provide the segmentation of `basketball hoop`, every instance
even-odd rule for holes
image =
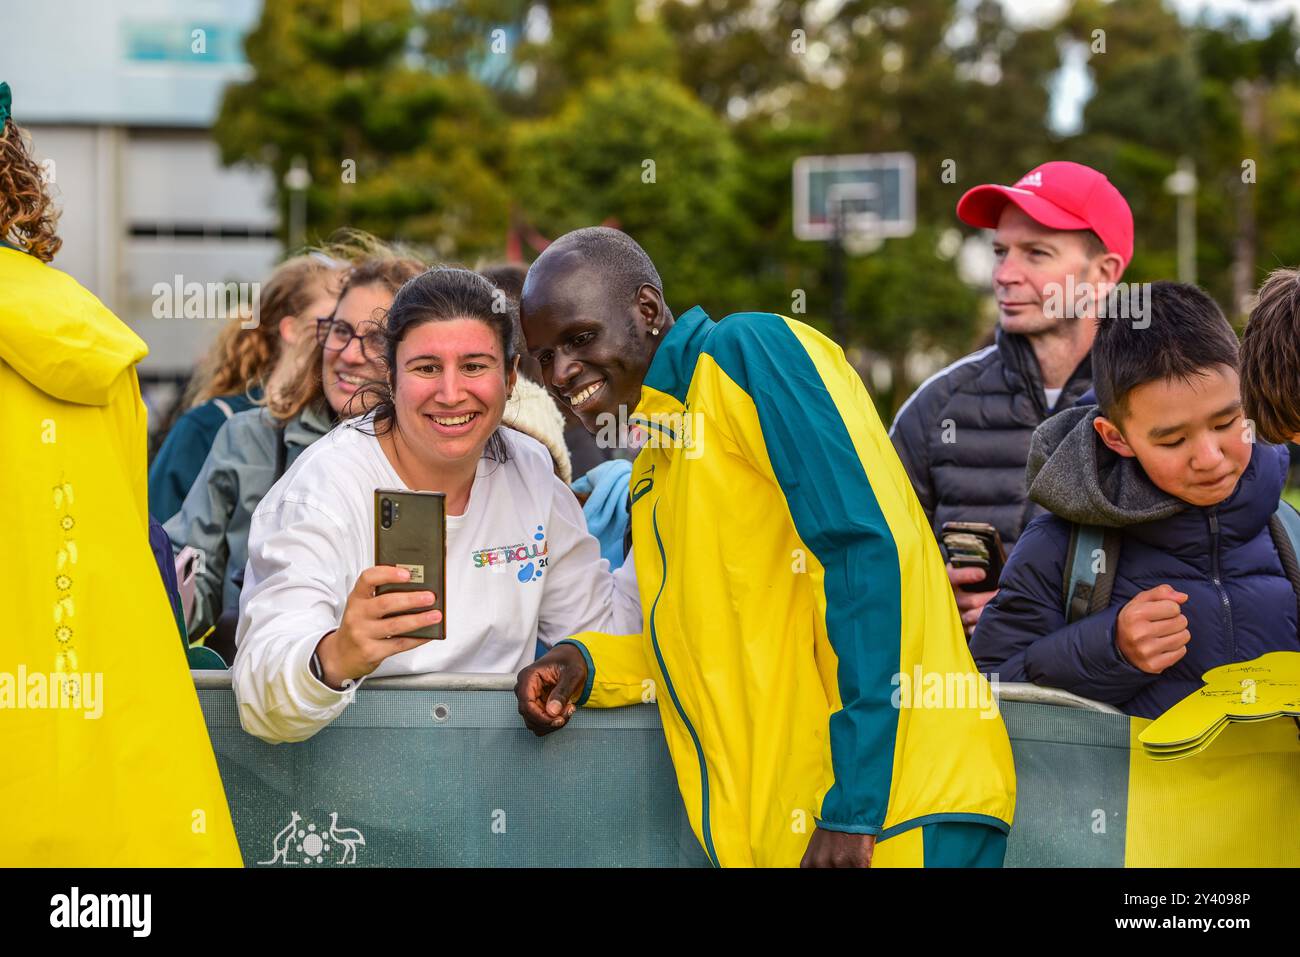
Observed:
[[[826,206],[832,222],[833,239],[837,239],[847,254],[858,256],[873,252],[881,246],[884,240],[881,218],[877,210],[882,192],[877,184],[868,182],[834,183],[827,189]]]
[[[826,242],[831,291],[831,321],[834,338],[843,345],[849,344],[850,330],[845,303],[847,281],[845,256],[862,256],[878,250],[887,238],[912,236],[915,228],[915,162],[911,153],[895,153],[807,156],[796,159],[793,169],[793,231],[798,240]]]

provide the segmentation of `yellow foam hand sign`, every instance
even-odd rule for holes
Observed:
[[[1282,716],[1300,716],[1300,652],[1273,652],[1252,660],[1219,666],[1203,674],[1205,686],[1182,700],[1154,721],[1138,737],[1148,755],[1159,760],[1186,757],[1204,750],[1230,722],[1262,721]]]

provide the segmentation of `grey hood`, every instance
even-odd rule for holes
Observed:
[[[1167,518],[1185,509],[1187,504],[1157,488],[1146,475],[1136,459],[1120,456],[1105,446],[1095,432],[1093,422],[1101,414],[1095,405],[1066,409],[1043,422],[1033,434],[1026,470],[1026,480],[1030,499],[1062,518],[1078,524],[1121,527]]]

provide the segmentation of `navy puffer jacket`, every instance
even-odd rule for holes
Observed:
[[[982,671],[997,672],[1003,681],[1026,681],[1063,689],[1117,706],[1130,715],[1154,718],[1203,685],[1201,676],[1216,665],[1252,659],[1271,651],[1298,650],[1296,594],[1281,565],[1268,526],[1284,484],[1288,462],[1286,448],[1256,443],[1248,466],[1232,495],[1215,507],[1193,507],[1153,486],[1135,460],[1115,455],[1097,439],[1091,422],[1099,412],[1094,407],[1069,409],[1048,420],[1035,435],[1027,473],[1030,497],[1050,511],[1028,524],[1001,577],[999,595],[983,610],[970,647]],[[1162,674],[1152,675],[1131,666],[1115,646],[1117,614],[1136,594],[1166,582],[1189,596],[1183,607],[1191,636],[1186,655]],[[1067,625],[1062,584],[1072,522],[1123,528],[1122,543],[1109,609]]]
[[[1007,549],[1011,549],[1028,521],[1043,511],[1026,497],[1025,468],[1033,431],[1049,417],[1041,373],[1032,347],[1026,337],[997,329],[996,344],[964,358],[928,379],[899,409],[889,434],[936,535],[947,521],[986,522],[996,526]],[[1071,407],[1091,385],[1091,357],[1085,355],[1066,383],[1055,408]]]

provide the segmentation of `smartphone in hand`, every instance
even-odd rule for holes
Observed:
[[[956,568],[977,567],[985,569],[986,575],[984,579],[976,583],[959,586],[964,590],[971,592],[985,592],[997,589],[999,581],[1006,559],[1006,554],[997,529],[988,523],[972,522],[945,522],[941,530],[941,537],[951,565]]]
[[[405,615],[437,609],[443,612],[443,621],[401,635],[405,637],[444,639],[446,618],[445,595],[445,566],[446,530],[445,495],[439,492],[423,492],[406,490],[376,489],[375,494],[375,564],[405,567],[411,574],[410,581],[380,586],[375,593],[432,591],[437,599],[433,605],[396,613]]]

